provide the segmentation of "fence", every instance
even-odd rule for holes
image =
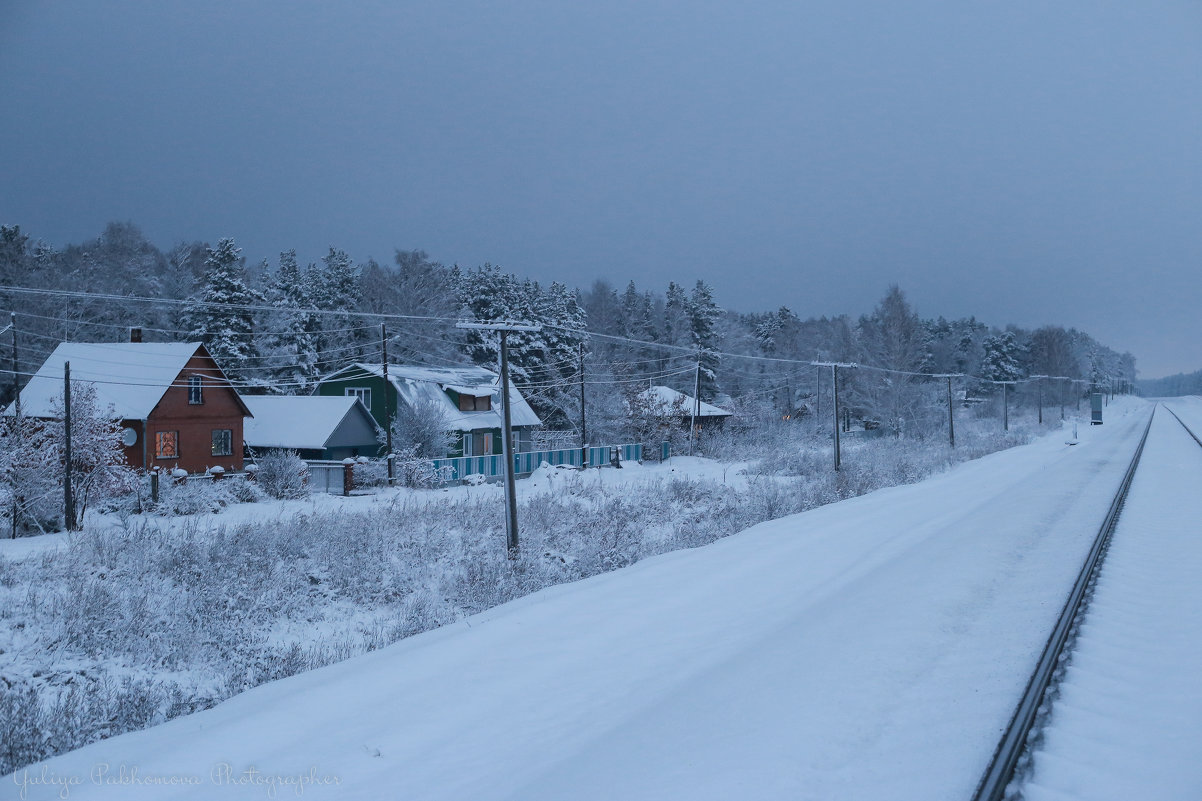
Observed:
[[[480,475],[488,479],[501,477],[504,473],[504,456],[500,454],[439,459],[431,460],[432,467],[446,477],[446,481],[460,481],[472,475]],[[528,475],[545,462],[553,466],[583,467],[585,454],[580,447],[519,453],[513,455],[515,475]],[[313,490],[333,494],[344,494],[344,463],[339,461],[306,460],[310,475],[310,485]],[[612,446],[595,446],[587,448],[587,464],[595,468],[611,464],[611,454],[615,448],[621,461],[642,461],[644,454],[643,444],[635,443]],[[666,442],[659,447],[659,459],[666,460],[670,455],[670,445]],[[355,486],[362,485],[358,473],[369,466],[365,464],[355,464]]]
[[[497,478],[504,474],[504,455],[490,455],[439,459],[433,460],[435,469],[446,470],[450,480],[462,480],[470,475],[482,475],[486,478]],[[553,466],[568,466],[580,468],[584,466],[584,451],[580,448],[559,449],[518,453],[513,455],[515,475],[530,475],[543,461]],[[618,448],[621,461],[641,461],[643,457],[643,446],[639,443],[614,446],[596,446],[587,448],[588,465],[596,467],[610,464],[611,448]]]

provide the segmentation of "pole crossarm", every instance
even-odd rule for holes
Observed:
[[[478,330],[506,331],[513,332],[538,332],[542,330],[542,325],[538,324],[507,322],[485,323],[459,322],[454,326],[459,329]]]

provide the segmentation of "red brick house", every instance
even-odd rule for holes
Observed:
[[[217,465],[228,471],[240,471],[243,466],[243,421],[252,414],[202,343],[135,343],[61,343],[20,392],[22,414],[29,417],[52,418],[51,401],[62,394],[64,365],[70,363],[72,383],[90,383],[101,407],[107,406],[125,430],[125,458],[132,468],[182,469],[197,474]]]

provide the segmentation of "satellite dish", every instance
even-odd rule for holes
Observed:
[[[138,439],[138,435],[136,430],[127,427],[122,430],[122,441],[125,446],[131,447],[137,443]]]

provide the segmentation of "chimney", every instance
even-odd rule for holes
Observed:
[[[129,330],[129,343],[142,343],[142,328],[138,327],[131,327]]]

